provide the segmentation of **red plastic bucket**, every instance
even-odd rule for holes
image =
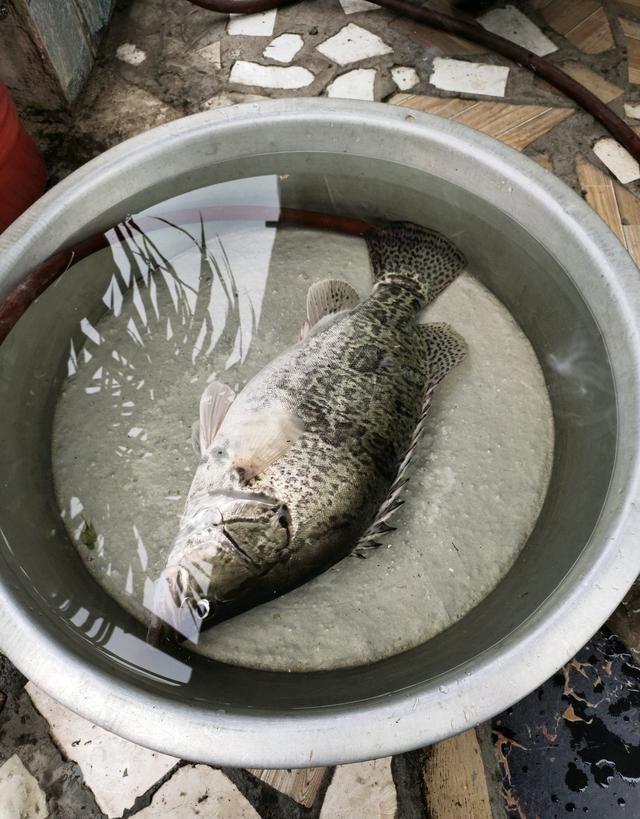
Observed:
[[[0,81],[0,233],[7,227],[43,193],[47,178],[47,171],[44,161],[35,144],[21,125],[16,108],[5,86]]]

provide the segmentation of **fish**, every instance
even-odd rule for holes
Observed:
[[[327,279],[311,285],[298,342],[272,360],[237,393],[216,379],[204,389],[192,438],[199,460],[171,552],[155,585],[147,640],[154,645],[198,640],[202,630],[300,586],[351,554],[365,558],[393,528],[389,521],[402,502],[400,495],[412,457],[422,432],[434,389],[465,356],[466,342],[445,323],[420,324],[419,315],[457,276],[466,263],[461,251],[441,233],[410,223],[389,223],[371,228],[365,235],[373,274],[372,293],[362,300],[351,285],[339,279]]]

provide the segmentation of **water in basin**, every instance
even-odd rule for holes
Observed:
[[[214,377],[238,391],[276,355],[297,342],[310,284],[331,277],[349,282],[363,299],[372,289],[371,266],[364,239],[345,232],[321,229],[302,217],[297,224],[266,217],[255,208],[277,208],[288,198],[299,208],[296,173],[245,178],[209,186],[164,201],[122,223],[108,234],[108,246],[73,264],[39,301],[75,299],[78,306],[64,360],[66,376],[60,385],[53,421],[51,462],[57,502],[67,531],[89,573],[123,607],[143,623],[148,622],[154,583],[166,562],[198,461],[190,442],[202,390]],[[534,526],[544,501],[553,459],[554,428],[545,379],[534,350],[507,308],[476,278],[472,261],[462,275],[427,309],[420,320],[446,322],[465,338],[469,355],[438,387],[402,493],[404,504],[393,517],[395,527],[364,560],[349,556],[299,588],[211,628],[189,650],[229,664],[283,671],[311,671],[367,664],[424,643],[462,618],[493,590],[516,560]],[[331,192],[332,176],[325,173],[314,184]],[[402,187],[385,195],[402,198]],[[202,244],[207,248],[207,262],[202,264]],[[415,221],[430,223],[417,211]]]

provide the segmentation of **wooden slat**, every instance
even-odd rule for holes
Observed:
[[[548,108],[538,115],[515,126],[511,129],[498,136],[499,139],[517,150],[522,150],[541,136],[546,133],[573,113],[573,109],[555,108]]]
[[[423,95],[397,94],[389,99],[390,104],[403,106],[453,119],[495,137],[517,149],[522,149],[573,113],[573,109],[533,105],[521,105],[483,101],[435,98]]]
[[[479,102],[475,106],[455,117],[457,121],[497,138],[504,134],[508,133],[521,124],[529,121],[540,115],[544,111],[544,107],[533,105],[514,106],[510,104],[486,102]]]
[[[600,75],[583,64],[575,61],[570,61],[562,63],[560,67],[568,74],[583,85],[602,101],[608,103],[621,95],[623,91],[622,88],[610,82]]]
[[[543,15],[551,27],[584,52],[590,54],[597,54],[612,48],[614,44],[613,37],[606,13],[598,0],[554,0],[542,8]]]
[[[327,769],[323,767],[318,768],[296,769],[287,770],[281,769],[249,769],[250,773],[275,789],[287,795],[300,804],[308,808],[313,805]]]
[[[633,194],[621,185],[614,182],[614,187],[617,201],[623,225],[640,226],[640,200]]]
[[[543,8],[543,15],[550,26],[560,34],[565,36],[601,7],[599,0],[572,0],[572,2],[566,2],[566,0],[553,0]]]
[[[640,200],[605,172],[594,166],[583,157],[579,155],[576,161],[576,171],[586,200],[614,232],[625,246],[636,263],[640,265]]]
[[[619,18],[620,25],[624,35],[627,47],[628,77],[630,83],[636,84],[640,84],[640,23],[623,18]]]
[[[624,237],[620,212],[616,198],[613,179],[604,172],[597,168],[580,156],[576,162],[576,170],[586,201],[601,217],[616,234],[624,244]]]
[[[640,225],[623,225],[624,243],[629,253],[637,264],[640,266]],[[640,638],[640,630],[639,630],[636,641],[636,645],[638,645],[638,638]]]
[[[407,107],[424,112],[438,115],[447,118],[452,118],[477,104],[476,100],[471,100],[456,98],[444,98],[402,93],[399,93],[392,96],[389,100],[390,104]]]
[[[486,778],[478,742],[473,729],[437,744],[430,749],[423,773],[428,813],[431,819],[492,819],[492,814]]]
[[[553,164],[550,157],[545,153],[538,153],[531,155],[531,158],[547,170],[554,172]]]
[[[636,39],[640,39],[640,22],[620,17],[619,22],[624,35]]]
[[[618,0],[617,5],[622,11],[630,13],[640,14],[640,0]]]
[[[598,54],[611,49],[614,45],[614,40],[605,9],[601,7],[566,35],[567,39],[587,54]]]

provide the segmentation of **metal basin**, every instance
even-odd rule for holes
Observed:
[[[573,655],[615,608],[640,569],[638,536],[640,313],[638,271],[616,238],[580,198],[545,170],[505,146],[456,123],[387,106],[323,100],[292,100],[242,106],[182,119],[128,141],[86,165],[47,194],[0,238],[0,298],[5,298],[26,273],[64,245],[107,227],[155,202],[169,185],[174,195],[205,184],[246,175],[330,168],[368,181],[363,209],[371,217],[416,219],[415,202],[423,202],[422,222],[455,238],[477,276],[508,307],[533,344],[543,368],[554,411],[556,442],[552,479],[542,513],[522,553],[506,577],[472,612],[425,644],[370,666],[305,674],[271,673],[217,663],[195,655],[170,657],[143,644],[143,629],[88,577],[61,525],[52,490],[50,448],[51,414],[69,337],[64,312],[32,326],[4,360],[0,381],[0,589],[0,647],[37,685],[85,717],[134,741],[183,758],[236,766],[289,767],[353,761],[399,752],[433,742],[489,718],[531,691]],[[304,207],[327,208],[327,190],[304,190]],[[401,183],[407,195],[390,206],[384,191]],[[330,191],[334,209],[349,201],[338,189]],[[282,204],[298,208],[300,189]],[[109,640],[100,630],[108,622]]]

